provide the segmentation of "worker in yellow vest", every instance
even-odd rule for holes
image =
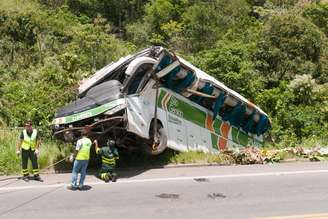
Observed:
[[[20,137],[20,139],[17,145],[16,152],[17,156],[21,154],[22,162],[22,170],[23,180],[28,181],[29,181],[29,173],[27,168],[28,164],[28,159],[30,159],[32,163],[32,164],[34,179],[42,182],[42,180],[39,175],[39,172],[38,163],[37,159],[39,155],[40,141],[38,131],[32,127],[32,122],[31,120],[27,120],[25,124],[25,129],[21,132]]]
[[[86,128],[82,130],[82,138],[77,141],[74,154],[72,155],[70,159],[72,161],[74,160],[73,168],[72,170],[72,174],[71,185],[67,187],[70,190],[77,190],[75,189],[83,190],[84,188],[84,182],[87,170],[89,158],[90,156],[90,149],[92,145],[92,141],[88,138],[88,128],[87,130]],[[80,178],[78,186],[77,184],[78,172],[79,174],[80,172]]]
[[[111,180],[112,182],[116,182],[117,176],[115,169],[116,164],[116,160],[118,160],[119,156],[118,151],[116,147],[116,143],[114,140],[110,139],[109,141],[108,139],[107,145],[102,147],[99,147],[98,142],[96,139],[94,142],[96,151],[96,155],[97,154],[101,156],[102,164],[101,168],[96,176],[106,182],[108,182]]]

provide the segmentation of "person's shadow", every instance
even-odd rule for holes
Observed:
[[[82,189],[79,190],[82,191],[88,191],[92,189],[93,188],[89,185],[84,185]]]
[[[161,154],[156,156],[147,155],[142,152],[137,150],[135,151],[130,151],[120,150],[120,156],[116,164],[116,172],[119,178],[128,178],[139,175],[148,170],[151,169],[163,168],[165,165],[169,164],[172,158],[177,152],[167,149]],[[101,167],[101,161],[100,156],[93,156],[89,162],[89,166],[90,168],[88,172],[91,175],[93,175],[99,179],[97,176],[97,172]]]
[[[161,168],[170,163],[172,159],[177,152],[170,149],[166,149],[162,154],[154,156],[144,154],[144,153],[139,150],[130,151],[124,150],[119,150],[120,157],[117,161],[115,169],[119,179],[124,178],[128,178],[139,175],[146,171],[150,169]],[[92,175],[98,179],[97,174],[101,166],[101,157],[95,153],[94,146],[91,149],[87,175]],[[71,173],[72,171],[73,164],[66,160],[61,162],[54,166],[55,173]],[[86,188],[86,191],[91,189],[91,186]],[[62,157],[59,157],[58,160],[62,159]]]

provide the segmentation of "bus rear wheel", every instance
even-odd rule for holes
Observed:
[[[166,149],[167,145],[167,136],[164,129],[161,125],[162,124],[158,124],[156,135],[157,135],[157,141],[156,143],[155,138],[154,125],[151,126],[149,136],[150,138],[143,143],[143,149],[146,154],[153,155],[157,155],[161,153]]]

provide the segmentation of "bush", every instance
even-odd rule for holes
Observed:
[[[265,24],[261,39],[257,43],[257,51],[254,56],[254,61],[258,70],[267,77],[268,82],[276,83],[282,80],[292,80],[296,74],[309,74],[315,77],[323,74],[320,60],[326,58],[326,52],[327,40],[318,27],[309,21],[301,17],[294,14],[286,13],[271,17]]]
[[[21,171],[20,159],[16,154],[16,145],[17,141],[16,141],[19,134],[19,132],[15,130],[1,129],[0,130],[0,175],[7,175],[15,173],[17,174]]]
[[[20,131],[13,129],[0,129],[0,175],[21,174],[21,157],[16,156],[16,146],[18,139]],[[53,164],[62,159],[70,154],[70,150],[71,148],[56,141],[49,140],[42,143],[40,147],[39,168],[40,170],[49,166]],[[29,168],[31,173],[31,163],[29,160]]]

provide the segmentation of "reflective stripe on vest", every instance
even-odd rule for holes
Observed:
[[[90,139],[86,137],[84,137],[80,140],[82,140],[82,145],[77,155],[76,160],[89,160],[90,154],[90,150],[92,143]]]
[[[115,159],[113,158],[109,158],[102,156],[102,162],[106,164],[115,165]]]
[[[33,150],[35,150],[36,145],[37,141],[36,139],[37,135],[37,130],[35,129],[34,128],[31,136],[28,136],[28,135],[26,130],[23,130],[24,139],[23,140],[22,145],[21,147],[25,150],[29,150],[31,148]]]

